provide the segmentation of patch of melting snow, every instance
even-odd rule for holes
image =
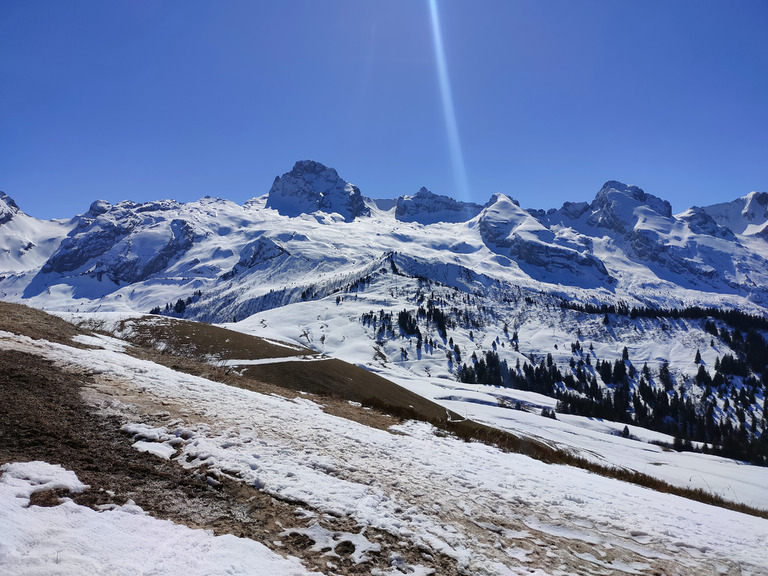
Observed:
[[[90,335],[78,334],[72,337],[72,340],[78,343],[85,345],[112,351],[117,352],[123,352],[132,345],[123,340],[104,335]]]
[[[301,350],[305,349],[305,347],[274,339],[275,338],[266,338],[262,337],[261,339],[270,344],[286,348],[293,350]]]
[[[331,531],[325,528],[315,521],[306,528],[293,528],[285,531],[279,536],[288,537],[298,534],[304,535],[314,543],[310,550],[317,552],[324,552],[324,556],[337,557],[348,555],[357,566],[368,560],[367,552],[381,552],[381,545],[372,543],[364,536],[365,528],[359,533]]]
[[[0,466],[1,484],[6,488],[11,487],[16,498],[29,498],[33,493],[50,490],[64,490],[74,493],[81,493],[90,486],[80,482],[75,473],[65,469],[59,465],[54,465],[39,461],[17,463],[7,463]]]
[[[169,460],[176,454],[178,446],[184,442],[180,435],[172,434],[168,434],[166,427],[151,427],[142,423],[129,423],[121,426],[121,431],[125,432],[132,435],[135,441],[131,446],[139,451],[149,453],[164,459]]]
[[[165,443],[160,443],[148,441],[137,441],[131,446],[141,452],[146,452],[167,460],[170,460],[171,458],[176,452],[175,448]]]
[[[130,500],[122,506],[111,505],[98,511],[76,504],[69,499],[54,507],[29,506],[29,499],[34,492],[52,489],[64,489],[74,493],[88,488],[74,473],[58,465],[36,461],[0,465],[0,508],[3,512],[3,528],[0,532],[0,563],[4,573],[19,576],[45,574],[68,576],[92,573],[126,576],[138,574],[160,573],[172,576],[246,576],[252,574],[256,565],[261,573],[273,576],[308,576],[312,574],[294,558],[283,558],[256,541],[228,535],[216,536],[210,530],[197,530],[165,520],[155,519]]]
[[[250,366],[294,362],[312,362],[328,360],[328,356],[319,354],[317,355],[308,355],[281,357],[274,358],[252,359],[241,359],[217,360],[215,364],[225,367],[231,367]]]

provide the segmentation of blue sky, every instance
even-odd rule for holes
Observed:
[[[275,176],[288,171],[296,160],[311,158],[333,167],[370,197],[395,197],[427,186],[432,192],[483,203],[495,192],[506,193],[531,208],[557,208],[565,201],[591,200],[604,181],[616,178],[671,201],[674,211],[729,200],[768,187],[768,2],[691,0],[595,1],[440,0],[436,2],[453,114],[445,114],[429,0],[203,1],[3,0],[0,11],[0,185],[26,212],[41,218],[66,217],[85,211],[94,199],[144,201],[166,197],[186,201],[211,194],[239,202],[267,193]],[[452,117],[460,155],[448,137]]]

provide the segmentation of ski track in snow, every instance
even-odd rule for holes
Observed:
[[[234,367],[259,365],[292,362],[309,362],[327,360],[330,358],[324,355],[318,355],[310,356],[306,355],[304,356],[284,357],[272,358],[256,359],[240,360],[236,359],[219,361],[218,364],[222,366]]]
[[[60,364],[95,373],[102,391],[113,387],[144,397],[146,402],[173,406],[183,419],[153,430],[136,428],[137,440],[177,443],[179,435],[186,437],[177,460],[190,468],[206,464],[209,471],[235,476],[278,497],[303,503],[319,512],[352,517],[359,525],[382,529],[426,551],[441,552],[454,558],[470,574],[525,574],[648,573],[710,574],[729,573],[768,574],[768,521],[612,480],[569,467],[549,465],[518,454],[506,454],[492,447],[441,436],[430,425],[410,421],[385,432],[323,413],[319,405],[307,399],[288,400],[238,389],[181,373],[110,350],[93,350],[86,357],[66,346],[0,333],[0,347],[39,354]],[[108,400],[101,407],[131,420],[136,415],[119,401]]]

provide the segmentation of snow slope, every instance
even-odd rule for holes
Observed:
[[[44,221],[31,217],[21,211],[12,199],[4,193],[0,191],[0,276],[6,285],[13,285],[18,279],[26,274],[34,273],[41,268],[56,251],[62,241],[73,226],[72,222],[58,220]]]
[[[728,228],[738,235],[750,235],[763,234],[768,223],[768,194],[753,192],[734,201],[712,205],[702,209],[720,225]]]
[[[331,297],[315,302],[303,302],[259,313],[226,327],[259,336],[298,343],[367,368],[470,419],[485,423],[524,437],[534,438],[598,463],[632,470],[655,477],[678,486],[703,489],[726,499],[768,509],[768,469],[706,454],[672,452],[650,442],[672,445],[674,439],[667,435],[630,425],[633,440],[619,437],[623,424],[558,413],[557,420],[540,416],[541,408],[555,409],[556,400],[536,393],[499,387],[458,383],[454,373],[457,362],[445,359],[449,347],[436,333],[423,330],[425,339],[431,334],[437,342],[435,348],[425,345],[420,352],[416,347],[416,338],[396,337],[381,340],[376,332],[357,321],[363,313],[408,301],[412,308],[419,281],[400,278],[399,289],[409,295],[393,302],[388,283],[371,283],[365,290],[337,302]],[[495,350],[512,365],[517,361],[531,361],[527,355],[552,353],[555,362],[565,367],[572,356],[570,344],[575,338],[571,327],[578,324],[585,342],[592,344],[594,357],[615,359],[621,356],[621,348],[626,343],[631,358],[648,358],[655,373],[664,359],[670,359],[670,365],[680,371],[695,372],[692,351],[701,348],[705,364],[712,365],[725,348],[708,346],[711,336],[691,323],[680,322],[677,329],[657,330],[643,326],[643,320],[617,322],[606,328],[598,318],[585,322],[583,315],[557,310],[557,321],[542,321],[541,309],[530,307],[507,316],[501,311],[488,322],[495,330],[474,330],[470,340],[469,331],[451,331],[452,338],[466,359],[473,351]],[[500,327],[506,322],[517,331],[520,343],[518,352]],[[435,288],[435,296],[451,298],[453,291]],[[230,360],[229,365],[244,366],[248,364]],[[514,409],[519,401],[525,410]],[[401,350],[405,350],[409,358],[403,358]]]

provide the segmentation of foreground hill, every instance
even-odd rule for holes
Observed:
[[[416,420],[401,420],[330,395],[320,397],[298,393],[230,371],[230,365],[323,364],[309,351],[200,325],[155,318],[86,317],[111,331],[111,336],[73,325],[30,309],[0,303],[0,433],[0,505],[7,530],[0,531],[0,565],[13,574],[94,572],[127,575],[158,569],[167,574],[489,574],[681,574],[764,573],[768,520],[627,483],[570,466],[550,464],[485,443],[463,441],[447,429]]]

